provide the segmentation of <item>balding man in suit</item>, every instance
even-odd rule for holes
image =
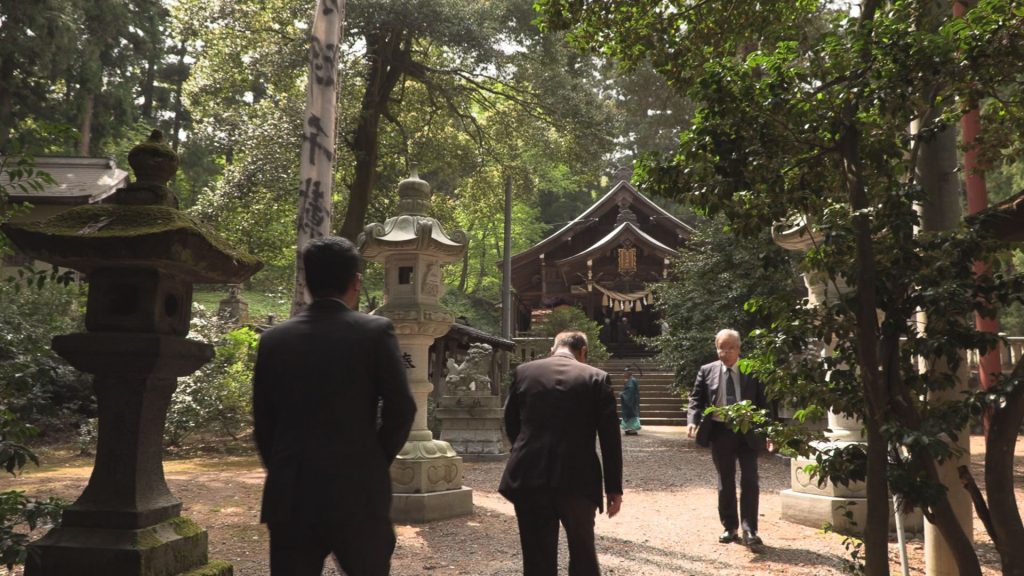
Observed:
[[[749,399],[755,408],[767,408],[767,401],[763,384],[748,374],[742,373],[738,368],[740,353],[740,337],[738,331],[726,329],[718,332],[715,343],[719,360],[701,367],[690,395],[688,408],[689,436],[696,434],[697,445],[711,448],[712,459],[718,476],[718,514],[725,530],[719,537],[719,543],[730,543],[741,539],[737,532],[742,527],[742,543],[752,547],[760,547],[763,543],[758,533],[759,484],[757,462],[758,453],[764,446],[764,441],[751,430],[745,433],[736,432],[717,414],[705,418],[704,413],[709,406],[722,407]],[[740,469],[741,481],[740,512],[737,516],[736,480],[736,466],[738,460]]]
[[[597,511],[603,510],[602,477],[609,518],[618,514],[622,500],[622,453],[615,399],[607,372],[586,365],[587,339],[583,332],[569,331],[557,335],[550,357],[519,365],[515,370],[505,409],[505,427],[513,446],[498,491],[514,504],[522,547],[524,576],[556,576],[559,522],[564,527],[569,544],[569,576],[596,576],[600,574],[594,539],[594,524]],[[600,442],[601,460],[595,450],[595,440]]]

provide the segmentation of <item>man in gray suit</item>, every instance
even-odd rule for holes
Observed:
[[[514,372],[505,409],[505,425],[512,448],[498,491],[514,504],[520,534],[524,576],[557,576],[557,558],[559,522],[565,528],[569,552],[569,576],[596,576],[600,574],[594,539],[595,512],[603,507],[602,476],[610,518],[618,514],[622,500],[622,453],[615,399],[607,372],[586,365],[587,339],[583,332],[569,331],[558,334],[550,357],[520,365]],[[595,450],[595,441],[600,443],[601,460]]]
[[[705,418],[704,411],[710,406],[722,407],[748,399],[757,408],[767,408],[764,385],[749,375],[739,371],[737,364],[740,354],[740,335],[734,330],[726,329],[718,332],[714,343],[720,360],[701,366],[689,398],[688,415],[688,436],[692,437],[695,431],[697,445],[711,448],[712,458],[718,477],[718,514],[725,530],[719,537],[719,542],[728,543],[740,540],[737,531],[742,524],[742,542],[748,546],[758,547],[763,544],[757,532],[758,526],[759,487],[757,461],[758,452],[764,447],[764,442],[752,430],[745,433],[737,433],[717,415]],[[741,481],[740,515],[736,509],[736,464],[738,459],[740,467]]]
[[[339,567],[350,576],[386,576],[396,540],[390,517],[391,487],[389,466],[406,441],[416,410],[392,324],[388,319],[357,312],[361,278],[358,272],[361,257],[351,241],[331,236],[311,241],[303,251],[306,281],[314,302],[303,312],[264,333],[260,339],[253,379],[253,404],[256,444],[267,473],[260,520],[269,526],[272,576],[320,576],[325,558],[332,552]]]

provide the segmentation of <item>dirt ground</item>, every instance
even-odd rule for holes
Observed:
[[[685,428],[645,427],[637,437],[624,437],[625,491],[622,511],[614,520],[603,516],[596,521],[597,545],[604,574],[630,576],[825,575],[844,574],[844,563],[850,559],[841,536],[781,521],[779,491],[789,487],[789,463],[778,456],[761,458],[761,533],[767,548],[758,555],[738,544],[719,545],[716,538],[721,531],[716,512],[715,481],[709,453],[686,438]],[[464,484],[474,489],[475,512],[472,516],[420,525],[397,525],[398,542],[391,573],[397,576],[439,575],[510,576],[522,573],[518,534],[512,506],[495,492],[504,462],[466,463]],[[210,558],[231,561],[238,576],[267,576],[267,532],[258,522],[263,472],[255,456],[208,456],[168,460],[165,467],[170,488],[184,503],[184,513],[209,530]],[[44,468],[28,470],[22,477],[0,479],[0,491],[15,489],[34,495],[56,495],[73,501],[88,480],[92,461],[57,451],[44,452]],[[987,576],[999,574],[998,558],[979,521],[975,519],[975,536]],[[910,574],[924,574],[923,543],[919,534],[908,542]],[[1017,503],[1024,504],[1024,440],[1019,440],[1016,449]],[[982,479],[983,438],[971,439],[975,478]],[[900,573],[898,550],[894,537],[889,550],[894,575]],[[567,553],[563,539],[560,555],[561,573],[566,574]],[[328,562],[323,574],[339,574]]]

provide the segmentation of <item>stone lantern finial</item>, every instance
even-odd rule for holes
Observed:
[[[429,210],[432,192],[429,183],[419,178],[417,166],[415,163],[410,163],[410,176],[399,184],[398,192],[400,197],[398,209],[400,215],[426,215]]]

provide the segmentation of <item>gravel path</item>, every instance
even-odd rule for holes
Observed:
[[[645,427],[639,436],[623,438],[626,492],[622,511],[615,519],[597,518],[597,545],[604,574],[630,576],[710,576],[779,574],[817,576],[844,574],[843,566],[848,557],[841,536],[781,521],[778,492],[789,487],[789,463],[781,457],[764,457],[761,461],[761,534],[767,546],[763,553],[755,554],[739,544],[720,545],[716,541],[721,529],[715,508],[715,480],[709,453],[688,440],[683,427]],[[465,485],[474,489],[474,515],[422,525],[397,525],[398,543],[391,573],[396,576],[424,575],[511,576],[522,574],[518,534],[512,506],[495,492],[504,462],[472,463],[465,463]],[[237,576],[267,576],[267,535],[257,521],[263,474],[255,457],[202,457],[166,462],[166,474],[172,490],[185,504],[184,512],[209,530],[211,558],[232,561]],[[0,479],[0,490],[19,489],[35,495],[54,494],[73,500],[86,484],[92,462],[55,454],[45,456],[48,467],[14,479]],[[998,560],[977,519],[975,533],[987,576],[999,574]],[[911,574],[923,574],[923,544],[919,538],[910,541]],[[972,440],[976,477],[980,477],[982,442],[978,436]],[[900,574],[895,543],[889,548],[894,574]],[[566,574],[567,554],[563,537],[560,555],[561,573]],[[1024,439],[1017,445],[1018,460],[1024,461]],[[1018,482],[1018,502],[1024,503],[1024,487]],[[325,567],[324,574],[337,575],[332,565]],[[1018,478],[1024,475],[1024,464],[1018,464]]]

